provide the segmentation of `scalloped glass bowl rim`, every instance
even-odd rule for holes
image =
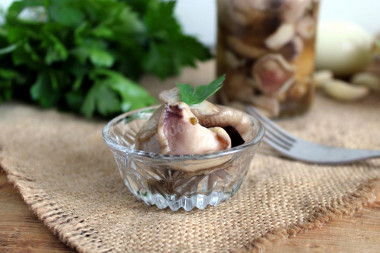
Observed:
[[[236,153],[241,152],[252,146],[258,145],[264,136],[265,131],[263,126],[261,122],[253,116],[246,114],[253,122],[253,126],[258,126],[258,131],[256,136],[251,140],[241,145],[226,150],[215,152],[202,154],[186,155],[168,155],[153,153],[135,149],[125,146],[116,143],[110,138],[109,133],[110,128],[117,122],[129,116],[139,112],[149,110],[156,109],[161,105],[155,105],[153,106],[147,107],[124,113],[116,117],[109,121],[103,129],[102,134],[104,141],[112,148],[129,155],[133,155],[141,157],[157,159],[174,161],[195,160],[208,159],[217,158],[222,156]]]

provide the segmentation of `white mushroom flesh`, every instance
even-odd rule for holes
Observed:
[[[273,97],[281,95],[283,93],[293,84],[295,71],[294,67],[287,63],[285,59],[280,55],[271,54],[263,57],[256,62],[253,68],[253,74],[262,92],[266,95]]]
[[[249,119],[244,113],[234,109],[227,107],[223,107],[215,105],[207,101],[204,101],[200,103],[190,106],[190,109],[202,126],[209,127],[217,127],[215,126],[223,127],[230,126],[235,128],[242,136],[246,133],[249,128],[251,123]],[[175,88],[170,90],[162,92],[159,99],[165,103],[177,103],[181,101],[178,88]]]
[[[195,154],[200,154],[224,150],[231,147],[231,140],[228,134],[223,128],[217,127],[208,129],[200,125],[198,121],[190,109],[189,106],[181,102],[175,105],[166,105],[166,109],[158,126],[158,138],[161,148],[161,153],[174,155]]]
[[[296,30],[299,35],[306,40],[311,39],[314,37],[316,30],[316,23],[313,17],[309,16],[306,16],[300,20],[297,24]]]
[[[265,11],[268,7],[268,2],[270,1],[266,0],[247,0],[249,1],[245,0],[248,2],[252,9],[260,10],[261,11]]]
[[[246,44],[240,39],[234,36],[226,36],[226,41],[228,46],[241,56],[254,59],[262,56],[269,52],[263,48],[256,47],[252,45],[248,45]]]
[[[289,42],[291,41],[295,34],[295,28],[294,24],[283,23],[271,36],[269,36],[265,41],[265,45],[270,49],[274,50],[278,50]]]
[[[228,133],[222,127],[215,127],[207,128],[201,125],[195,115],[193,114],[188,105],[182,102],[167,104],[159,108],[149,121],[148,120],[138,134],[136,140],[136,149],[143,150],[149,152],[173,155],[200,154],[219,151],[231,148],[231,139]]]
[[[231,68],[238,68],[241,64],[242,66],[242,61],[237,58],[234,53],[229,50],[226,50],[225,53],[225,60]]]
[[[262,96],[254,96],[256,97],[252,97],[252,102],[255,106],[256,107],[264,111],[265,115],[269,117],[275,117],[279,116],[280,112],[280,104],[278,100],[279,99]]]
[[[304,49],[304,43],[302,39],[298,36],[296,36],[278,51],[284,58],[290,61],[292,61],[295,59],[300,56]]]
[[[296,0],[292,0],[290,1],[286,1],[284,4],[283,15],[282,17],[284,21],[290,23],[294,23],[298,21],[304,14],[308,8],[312,7],[312,0],[300,0],[294,1]]]

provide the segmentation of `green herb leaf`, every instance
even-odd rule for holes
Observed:
[[[95,81],[95,85],[91,88],[84,101],[81,111],[85,116],[90,117],[97,111],[100,115],[106,116],[111,115],[120,111],[126,111],[148,106],[157,103],[155,99],[149,95],[147,91],[137,84],[126,78],[117,72],[104,69],[97,69],[91,72],[91,78]],[[73,96],[66,98],[71,99],[70,102],[73,102]]]
[[[13,44],[11,45],[10,45],[4,48],[0,49],[0,55],[9,53],[13,51],[17,48],[17,45]]]
[[[12,80],[17,78],[20,75],[16,72],[8,69],[4,69],[0,68],[0,102],[6,101],[11,99],[13,91],[12,82]]]
[[[51,2],[48,10],[49,14],[53,21],[57,22],[65,26],[69,26],[74,27],[78,26],[84,19],[85,18],[83,13],[80,8],[76,8],[76,0],[50,0]]]
[[[374,53],[378,56],[380,57],[380,39],[376,39],[378,40],[375,40],[374,45]]]
[[[185,34],[174,12],[176,1],[147,0],[19,0],[13,2],[4,16],[4,22],[0,24],[0,102],[11,99],[33,101],[45,107],[52,107],[79,112],[89,117],[95,114],[108,117],[120,112],[150,105],[157,101],[136,81],[144,74],[152,74],[162,79],[179,74],[183,66],[194,66],[197,61],[211,58],[209,50],[196,39]],[[32,13],[27,18],[19,13]]]
[[[51,81],[51,77],[49,77],[49,74],[45,73],[40,73],[36,81],[33,85],[30,90],[30,93],[33,100],[38,101],[41,106],[44,107],[50,107],[56,103],[58,99],[59,94],[57,90],[55,90]]]
[[[106,116],[119,111],[120,109],[120,101],[115,92],[111,90],[105,82],[99,81],[91,88],[84,101],[82,106],[81,111],[86,117],[92,117],[97,110],[101,115]]]
[[[181,27],[178,21],[175,19],[174,12],[176,1],[164,1],[160,2],[156,1],[148,1],[146,12],[143,19],[147,28],[147,33],[150,39],[149,42],[149,48],[143,59],[143,66],[145,71],[153,74],[163,79],[170,75],[179,75],[182,66],[195,66],[196,60],[202,60],[209,59],[211,56],[209,50],[198,42],[194,37],[184,35]]]
[[[132,110],[152,105],[156,103],[156,100],[151,96],[150,96],[148,92],[140,86],[132,81],[126,78],[122,75],[114,71],[104,70],[106,69],[102,69],[94,71],[95,78],[100,79],[98,78],[103,78],[103,83],[109,87],[121,97],[121,110],[124,111]]]
[[[101,67],[111,67],[114,63],[114,57],[110,53],[105,50],[98,48],[92,48],[89,50],[89,54],[91,62],[96,66]]]
[[[182,101],[187,104],[189,105],[198,104],[202,102],[214,94],[221,88],[223,83],[225,79],[225,75],[223,75],[209,84],[207,85],[201,85],[196,88],[196,89],[188,84],[180,84],[178,83],[176,84],[180,91]]]

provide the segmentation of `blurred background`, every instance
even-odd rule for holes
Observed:
[[[312,103],[315,89],[332,98],[343,102],[358,101],[373,93],[380,92],[380,25],[377,21],[380,9],[380,0],[358,0],[349,2],[344,0],[292,0],[274,1],[252,0],[246,1],[212,0],[53,0],[0,0],[0,103],[11,100],[19,100],[48,108],[52,107],[81,114],[89,118],[93,116],[111,117],[120,113],[158,103],[153,90],[162,90],[163,80],[172,85],[191,67],[201,69],[187,79],[181,81],[195,85],[205,84],[213,78],[226,74],[223,88],[218,94],[219,104],[251,104],[267,112],[270,117],[284,117],[306,112]],[[156,80],[154,88],[145,88],[143,78],[152,77]],[[206,82],[193,82],[193,75],[202,76],[202,71],[209,74]],[[202,70],[201,61],[210,65],[209,70]],[[219,12],[219,23],[217,15],[217,4]],[[217,41],[218,25],[220,34]]]
[[[373,34],[380,32],[380,25],[376,17],[379,15],[380,7],[380,0],[356,0],[352,1],[340,0],[321,0],[320,21],[348,21],[353,22],[361,26],[369,32]],[[215,44],[216,36],[216,1],[212,0],[178,0],[176,12],[186,32],[197,36],[200,40],[208,45],[212,46]],[[193,15],[195,10],[198,15]]]
[[[320,17],[320,21],[350,21],[358,24],[372,34],[380,33],[380,26],[377,17],[379,15],[380,7],[380,0],[357,0],[351,1],[341,0],[329,0],[321,2]],[[194,35],[207,45],[212,47],[215,46],[216,38],[216,24],[217,20],[216,15],[216,0],[177,0],[176,14],[186,33]],[[0,0],[0,6],[5,9],[15,0]],[[195,10],[197,14],[194,15]]]

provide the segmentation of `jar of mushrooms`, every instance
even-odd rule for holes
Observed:
[[[218,76],[225,73],[227,77],[219,98],[222,103],[239,105],[252,104],[270,117],[283,117],[295,115],[305,112],[311,104],[314,92],[311,78],[314,70],[315,42],[316,27],[318,16],[319,0],[218,0],[218,31],[217,68]]]

